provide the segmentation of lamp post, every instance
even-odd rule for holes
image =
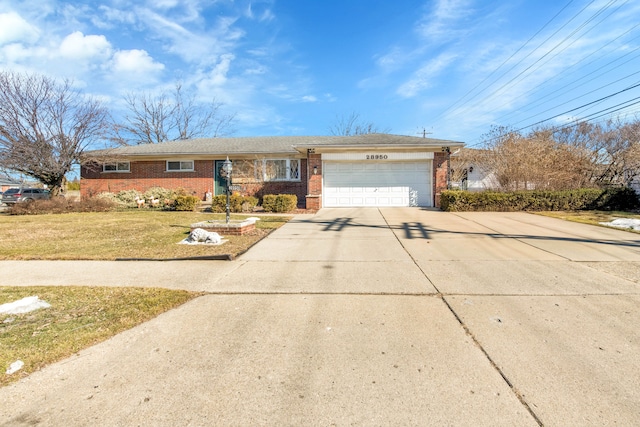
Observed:
[[[228,224],[230,220],[230,187],[232,171],[232,164],[227,155],[227,157],[222,166],[220,172],[221,176],[226,179],[226,223]]]

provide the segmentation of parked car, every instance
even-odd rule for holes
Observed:
[[[10,188],[3,193],[1,199],[2,203],[7,204],[11,204],[24,202],[28,202],[39,199],[50,199],[50,193],[48,190],[37,188]]]

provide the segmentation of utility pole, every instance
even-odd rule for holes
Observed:
[[[427,133],[428,134],[432,134],[432,132],[427,132],[425,127],[424,129],[423,127],[422,132],[418,132],[418,134],[422,134],[422,137],[425,138],[426,138]]]

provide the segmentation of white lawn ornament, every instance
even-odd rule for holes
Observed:
[[[135,200],[138,206],[138,208],[141,208],[145,203],[145,199],[138,197],[140,196],[135,196],[137,197],[133,200]]]
[[[218,244],[222,243],[222,237],[218,233],[214,232],[210,232],[200,228],[196,228],[190,232],[189,237],[185,239],[185,243],[192,244],[200,243],[211,244]]]

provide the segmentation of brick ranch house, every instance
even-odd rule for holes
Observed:
[[[325,207],[361,207],[412,206],[439,207],[439,193],[447,187],[448,169],[448,153],[463,146],[463,142],[418,137],[383,134],[369,134],[354,136],[288,136],[224,138],[208,138],[131,146],[88,152],[95,161],[81,166],[81,197],[86,198],[102,193],[134,189],[142,193],[152,187],[181,188],[204,200],[211,195],[225,194],[226,182],[218,173],[227,156],[233,163],[232,182],[234,191],[243,195],[296,194],[299,208],[318,209]]]

